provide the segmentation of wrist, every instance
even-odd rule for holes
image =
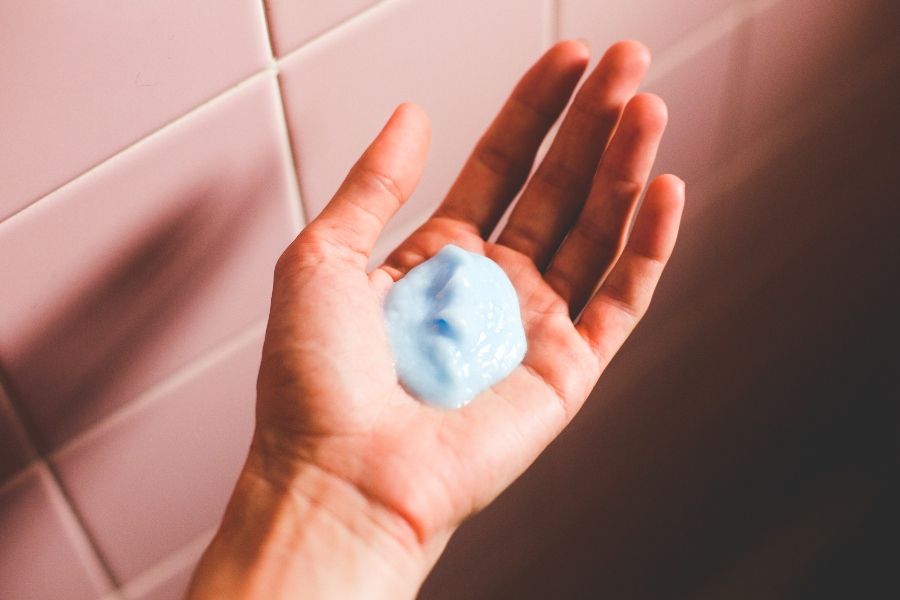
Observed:
[[[351,484],[311,463],[287,466],[271,461],[255,443],[237,483],[219,530],[198,567],[189,598],[219,597],[259,598],[304,597],[344,597],[393,598],[414,597],[434,560],[423,550],[411,528],[401,517],[370,501]]]

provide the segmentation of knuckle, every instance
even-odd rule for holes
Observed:
[[[603,131],[612,131],[617,125],[622,108],[620,104],[605,104],[600,106],[596,106],[587,100],[581,101],[580,99],[572,103],[571,110],[580,115],[587,121],[592,123],[592,125],[595,129]]]
[[[331,253],[330,245],[323,236],[312,228],[308,228],[295,239],[281,254],[276,261],[274,271],[275,279],[280,280],[295,276],[298,272],[321,265],[327,261]]]
[[[544,186],[580,197],[586,197],[590,183],[590,176],[577,172],[567,164],[559,160],[544,160],[535,176],[535,181],[541,182]]]
[[[549,108],[531,99],[527,94],[521,93],[514,93],[510,98],[512,105],[530,115],[539,122],[549,127],[558,116],[558,111],[552,108]]]
[[[608,303],[612,305],[623,314],[635,325],[641,320],[646,311],[648,302],[642,301],[641,294],[629,293],[622,290],[614,283],[608,282],[605,284],[604,297]]]
[[[527,256],[536,257],[544,254],[543,249],[543,241],[538,229],[537,224],[529,223],[516,222],[509,223],[506,229],[503,233],[503,244],[514,249]]]
[[[513,156],[509,152],[493,143],[484,141],[477,148],[474,155],[476,160],[487,169],[502,178],[510,178],[518,180],[527,177],[530,167],[530,163]]]
[[[609,192],[615,197],[630,201],[636,200],[642,193],[644,186],[644,182],[627,177],[615,177],[609,185]]]
[[[399,205],[403,202],[405,194],[395,177],[381,170],[369,166],[359,165],[359,170],[360,180],[369,191],[379,194],[386,194]]]

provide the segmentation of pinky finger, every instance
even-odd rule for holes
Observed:
[[[674,247],[684,203],[685,189],[684,182],[672,175],[661,175],[652,182],[638,214],[626,247],[605,280],[588,303],[579,320],[577,327],[594,352],[602,367],[606,366],[647,310],[654,290]]]

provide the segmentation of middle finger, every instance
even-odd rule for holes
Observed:
[[[649,51],[639,42],[625,41],[611,46],[578,92],[546,156],[529,182],[497,241],[530,257],[541,271],[546,267],[555,251],[576,219],[586,198],[599,161],[615,128],[625,104],[635,93],[649,65]]]

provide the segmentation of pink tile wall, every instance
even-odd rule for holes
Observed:
[[[198,555],[195,561],[191,562],[186,566],[180,569],[160,583],[150,588],[141,590],[137,593],[131,594],[126,593],[127,600],[178,600],[182,599],[187,591],[197,561],[199,561],[200,556]]]
[[[26,435],[11,404],[2,387],[0,387],[0,485],[8,477],[27,464],[33,457]]]
[[[813,101],[816,90],[831,85],[840,85],[840,81],[828,80],[852,70],[872,47],[876,47],[885,34],[884,30],[898,21],[890,16],[897,14],[900,4],[892,0],[860,0],[852,2],[821,2],[817,0],[781,0],[759,13],[749,24],[748,60],[743,82],[746,92],[741,103],[742,115],[738,125],[738,138],[750,136],[800,107],[805,100]]]
[[[117,580],[129,580],[217,524],[249,447],[253,424],[255,387],[262,342],[261,326],[252,336],[203,367],[129,407],[128,412],[112,420],[51,456],[62,482]]]
[[[0,133],[0,218],[7,216],[152,131],[264,66],[267,52],[259,0],[191,0],[162,0],[151,2],[113,2],[90,0],[74,3],[36,0],[4,3],[0,23]]]
[[[277,56],[283,56],[317,35],[324,32],[366,8],[376,4],[381,0],[330,0],[326,2],[314,0],[265,0],[270,26],[272,45]]]
[[[7,286],[0,308],[0,358],[18,402],[40,436],[39,446],[50,449],[92,424],[196,356],[266,315],[275,258],[298,230],[296,199],[292,195],[293,178],[285,151],[275,78],[264,74],[201,109],[194,117],[171,126],[0,225],[0,252],[10,269],[3,275]]]
[[[543,0],[460,0],[452,3],[439,0],[391,1],[372,11],[367,19],[360,20],[292,55],[282,66],[282,84],[304,204],[309,218],[318,213],[337,188],[349,168],[399,103],[410,100],[423,106],[432,120],[432,143],[426,171],[417,191],[391,223],[389,235],[411,231],[442,198],[481,132],[486,127],[522,71],[539,55],[544,45],[542,40]]]
[[[470,149],[522,71],[551,42],[549,32],[588,39],[597,55],[616,38],[641,38],[653,49],[659,64],[644,89],[662,94],[670,106],[670,124],[656,171],[675,171],[691,181],[703,179],[723,159],[722,147],[739,148],[767,126],[802,109],[820,86],[836,85],[821,57],[836,54],[850,68],[878,39],[871,24],[891,5],[890,0],[822,4],[807,0],[732,0],[601,2],[594,0],[345,0],[260,0],[79,3],[79,8],[43,1],[13,3],[0,20],[0,362],[9,397],[0,396],[0,598],[100,598],[114,587],[119,597],[144,600],[180,598],[208,534],[219,518],[250,439],[262,324],[267,314],[273,262],[303,223],[322,209],[348,169],[398,103],[411,100],[424,106],[433,121],[432,149],[423,183],[378,246],[381,255],[440,201]],[[523,547],[468,579],[466,556],[449,556],[440,597],[461,597],[476,589],[495,589],[499,570],[512,576],[547,539],[547,531],[517,533]],[[494,537],[471,544],[503,548],[510,511],[528,516],[544,510],[545,497],[495,511]],[[529,498],[548,486],[545,472],[526,482]]]
[[[742,3],[732,0],[692,0],[688,2],[665,0],[629,0],[625,2],[617,2],[590,0],[559,0],[559,31],[562,38],[583,38],[589,42],[595,53],[599,53],[615,41],[623,39],[637,39],[648,45],[654,54],[662,52],[689,32],[729,7]]]
[[[98,561],[91,551],[83,534],[45,467],[36,464],[20,475],[0,486],[0,594],[0,598],[8,599],[41,598],[65,598],[73,600],[87,600],[98,597],[109,589],[108,582]]]
[[[665,99],[670,115],[664,138],[660,146],[653,173],[676,173],[689,184],[693,184],[724,158],[721,127],[728,127],[728,121],[735,116],[734,108],[725,101],[734,97],[738,80],[730,68],[735,61],[738,31],[730,31],[703,48],[682,63],[644,86],[644,91],[653,92]]]

